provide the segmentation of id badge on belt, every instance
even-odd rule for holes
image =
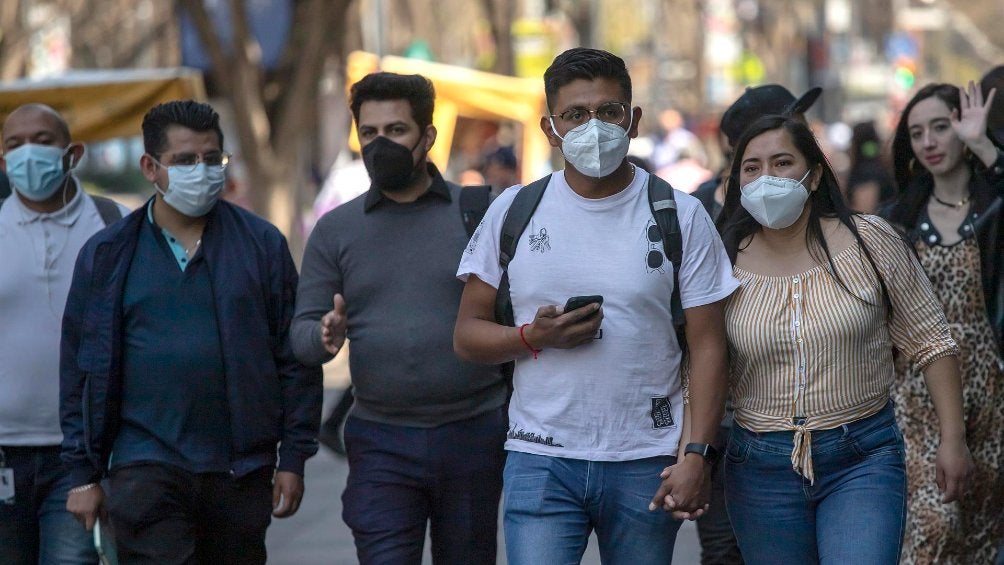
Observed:
[[[14,480],[14,474],[13,469],[6,466],[5,455],[0,448],[0,502],[11,505],[14,504],[15,489]]]

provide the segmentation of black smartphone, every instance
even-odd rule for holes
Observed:
[[[593,303],[602,305],[603,301],[603,297],[600,295],[584,295],[582,296],[575,296],[568,299],[565,304],[563,312],[566,313]]]

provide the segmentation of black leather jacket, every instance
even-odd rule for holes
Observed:
[[[988,316],[997,338],[999,351],[1004,353],[1004,277],[1002,273],[1004,266],[1004,220],[1004,152],[1000,152],[994,165],[982,173],[974,174],[971,179],[971,189],[975,190],[977,184],[986,183],[992,186],[998,195],[988,203],[980,205],[974,203],[971,207],[969,215],[959,228],[959,234],[964,238],[975,237],[980,251],[980,255],[983,287]],[[922,240],[929,244],[937,244],[941,238],[927,215],[925,206],[913,226],[906,228],[905,233],[912,243]],[[918,180],[918,182],[933,182],[929,176]],[[885,208],[882,215],[889,218],[889,208]]]

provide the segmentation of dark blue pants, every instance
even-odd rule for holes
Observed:
[[[112,470],[106,505],[113,526],[119,559],[123,564],[264,564],[266,560],[265,533],[271,519],[272,481],[273,468],[263,468],[237,479],[225,473],[193,474],[172,466],[160,464],[136,464]]]
[[[59,457],[60,446],[25,447],[21,446],[3,446],[2,453],[5,465],[14,471],[15,497],[12,504],[0,503],[0,563],[5,565],[66,564],[93,564],[97,559],[91,535],[66,509],[68,486],[66,475]]]
[[[404,565],[421,563],[427,524],[431,523],[432,558],[437,565],[450,564],[476,565],[495,562],[497,551],[497,520],[505,453],[503,448],[506,430],[504,409],[500,407],[482,415],[432,428],[404,427],[373,422],[350,416],[346,422],[344,434],[350,470],[343,496],[343,519],[353,532],[360,565],[388,564]]]

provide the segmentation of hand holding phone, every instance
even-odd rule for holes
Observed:
[[[582,295],[580,296],[573,296],[567,300],[564,306],[563,313],[567,313],[586,306],[590,304],[594,304],[602,305],[603,301],[603,297],[600,295]]]

